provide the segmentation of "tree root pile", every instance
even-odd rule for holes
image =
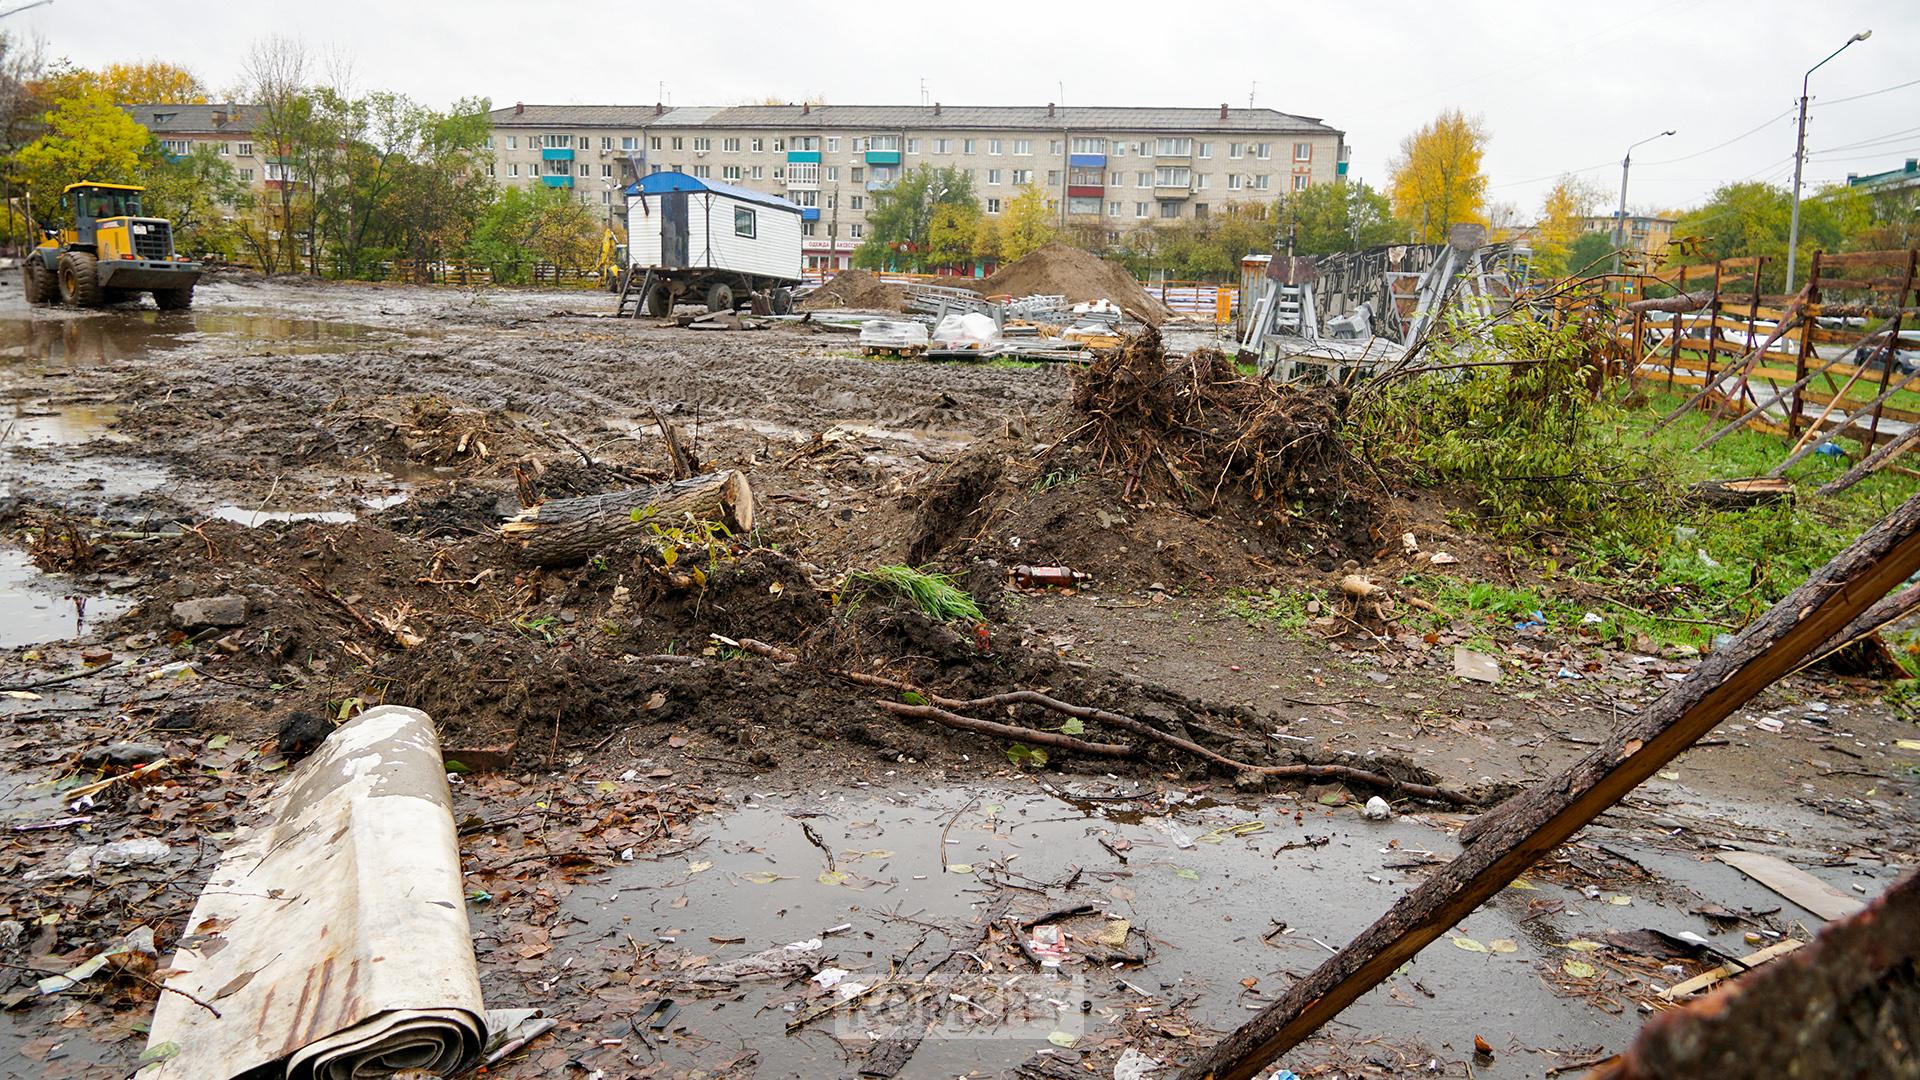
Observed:
[[[1282,536],[1307,529],[1371,551],[1382,512],[1342,434],[1349,393],[1342,387],[1294,387],[1238,372],[1229,356],[1205,349],[1169,364],[1158,333],[1149,330],[1076,374],[1071,406],[1088,420],[1067,440],[1089,448],[1102,471],[1122,477],[1122,496],[1128,503],[1156,494],[1169,495],[1193,513],[1210,514],[1229,508],[1252,518],[1253,524]]]

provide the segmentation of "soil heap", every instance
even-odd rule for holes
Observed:
[[[1125,268],[1081,249],[1054,241],[1005,266],[989,278],[972,284],[977,291],[990,296],[1064,295],[1070,302],[1077,303],[1106,299],[1155,327],[1175,316],[1165,304],[1148,294]]]
[[[807,295],[797,306],[801,311],[842,310],[900,311],[904,309],[905,292],[900,285],[883,281],[867,270],[849,269],[840,272],[821,288]]]

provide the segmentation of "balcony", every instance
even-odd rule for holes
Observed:
[[[573,161],[576,152],[570,148],[561,148],[549,147],[542,150],[542,159],[549,161]]]
[[[1156,200],[1166,201],[1183,200],[1189,197],[1192,193],[1189,183],[1163,183],[1156,181],[1153,194]]]
[[[819,164],[822,160],[820,151],[789,151],[785,157],[789,164]]]
[[[891,189],[894,185],[895,181],[891,179],[886,179],[882,180],[870,180],[865,183],[864,190],[868,192],[877,192]]]
[[[785,172],[785,185],[788,190],[818,190],[820,186],[820,166],[816,163],[795,163],[790,160]]]
[[[1089,198],[1100,199],[1104,198],[1105,192],[1104,186],[1094,185],[1069,185],[1066,193],[1069,198]]]
[[[901,163],[901,155],[898,151],[890,150],[870,150],[865,153],[865,161],[870,166],[882,166],[897,165]]]
[[[574,177],[569,174],[542,175],[541,180],[546,187],[571,189],[574,185]]]
[[[817,207],[803,207],[801,211],[801,220],[807,222],[818,222],[821,218],[821,210]]]
[[[1104,169],[1107,159],[1105,154],[1088,154],[1074,153],[1069,156],[1069,168],[1091,168]]]

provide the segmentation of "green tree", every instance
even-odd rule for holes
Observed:
[[[865,237],[854,257],[855,265],[871,269],[900,268],[921,272],[936,264],[930,259],[931,231],[936,209],[944,205],[963,206],[979,212],[971,178],[965,170],[953,166],[938,168],[923,164],[907,172],[890,187],[873,193],[866,216]]]
[[[972,262],[976,238],[984,216],[976,203],[943,202],[935,207],[929,226],[927,262],[935,268],[949,267]]]
[[[994,219],[981,215],[976,224],[971,249],[973,257],[983,262],[991,262],[998,261],[1002,254],[1002,231],[999,222]]]
[[[1683,266],[1751,256],[1768,256],[1761,280],[1763,290],[1777,290],[1784,285],[1784,267],[1791,216],[1791,194],[1786,188],[1758,182],[1741,182],[1718,187],[1706,203],[1680,216],[1673,235],[1688,242],[1670,249],[1670,261]],[[1830,188],[1802,201],[1798,259],[1804,267],[1816,249],[1841,250],[1847,243],[1849,222],[1859,226],[1858,205],[1845,197],[1845,190]]]
[[[1587,276],[1597,276],[1608,272],[1614,247],[1610,236],[1602,232],[1588,232],[1579,237],[1567,247],[1559,275],[1576,274]]]
[[[1405,228],[1394,220],[1389,199],[1360,180],[1349,181],[1315,185],[1287,195],[1279,203],[1274,220],[1280,230],[1293,229],[1296,255],[1323,255],[1375,247],[1405,239]]]
[[[1489,136],[1480,121],[1452,108],[1403,139],[1398,155],[1391,165],[1390,195],[1396,215],[1414,230],[1415,239],[1423,243],[1445,243],[1453,223],[1484,222],[1487,180],[1481,168]]]
[[[252,195],[234,167],[210,144],[198,144],[187,154],[173,159],[153,151],[143,180],[148,189],[145,205],[147,212],[170,219],[177,248],[197,254],[216,254],[231,258],[238,252],[233,220],[235,213],[247,209]]]
[[[484,170],[485,143],[491,132],[488,100],[462,98],[447,113],[429,112],[420,124],[417,142],[409,149],[402,175],[385,201],[395,246],[415,262],[417,273],[424,275],[431,264],[467,247],[475,224],[497,189]],[[560,245],[561,230],[549,224],[553,253],[564,254],[568,249]],[[588,223],[588,248],[592,247],[591,215],[571,198],[566,199]]]
[[[45,118],[45,133],[19,150],[15,157],[14,174],[29,187],[36,220],[65,221],[60,205],[61,189],[75,182],[138,183],[144,178],[153,142],[151,135],[100,90],[79,90],[72,96],[60,98]]]
[[[1008,262],[1015,261],[1053,241],[1056,233],[1053,211],[1048,206],[1045,194],[1039,187],[1028,183],[1008,204],[1002,223],[1001,257]]]

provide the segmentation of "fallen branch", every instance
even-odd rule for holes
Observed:
[[[1126,744],[1093,743],[1056,732],[1020,727],[966,717],[933,705],[915,705],[875,698],[874,704],[883,710],[905,717],[932,721],[954,729],[995,736],[1094,756],[1119,757],[1133,757],[1136,749]]]

